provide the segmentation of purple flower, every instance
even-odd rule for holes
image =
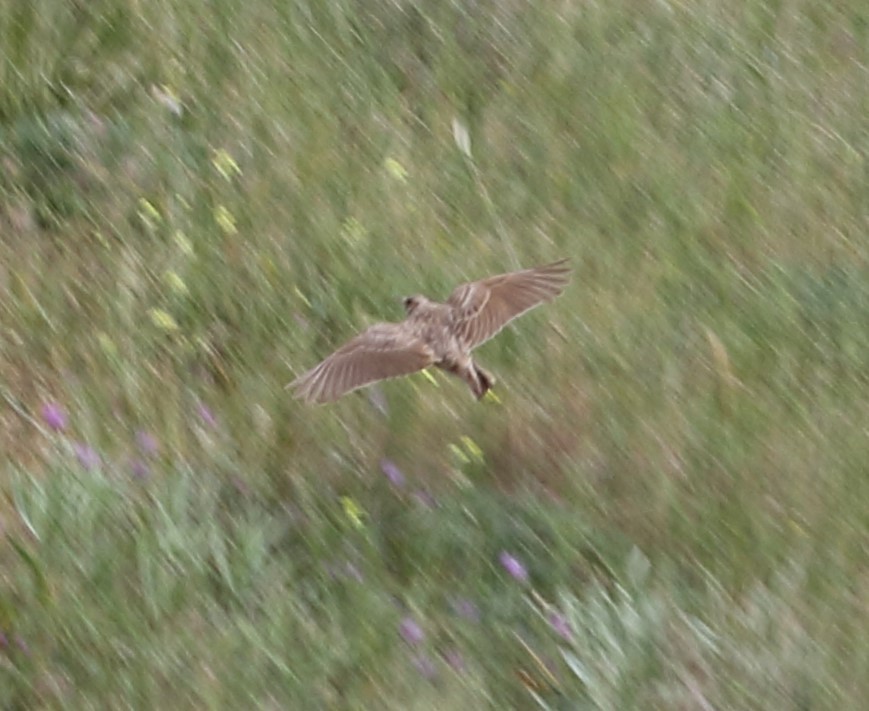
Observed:
[[[79,442],[75,442],[72,446],[75,455],[81,467],[87,471],[91,471],[97,469],[100,465],[101,461],[99,455],[94,448],[84,443]]]
[[[215,416],[209,407],[199,400],[196,408],[197,414],[202,422],[206,425],[213,428],[217,426],[217,421]]]
[[[443,657],[446,662],[455,672],[460,673],[465,670],[465,662],[460,652],[457,649],[454,648],[447,650],[443,653]]]
[[[66,429],[68,420],[66,412],[61,405],[55,402],[48,402],[43,405],[41,409],[41,416],[46,425],[51,429],[58,432]]]
[[[157,455],[159,448],[159,444],[157,438],[149,432],[144,430],[138,430],[136,433],[135,438],[137,446],[142,454],[148,457],[153,457]]]
[[[416,669],[425,679],[430,680],[434,678],[437,674],[437,669],[433,660],[428,655],[420,654],[413,656],[412,661],[413,665]]]
[[[549,623],[556,634],[566,641],[572,641],[573,635],[569,623],[564,615],[557,611],[552,611],[548,616]]]
[[[404,475],[398,467],[392,460],[385,458],[381,460],[380,465],[381,470],[392,485],[396,487],[403,487],[405,483],[405,479]]]
[[[466,598],[456,598],[451,601],[451,606],[454,613],[460,617],[471,622],[477,623],[480,619],[480,613],[476,604],[472,601]]]
[[[528,580],[528,573],[524,565],[514,556],[506,551],[502,551],[499,557],[500,563],[511,576],[518,581],[525,582]]]
[[[401,622],[399,626],[399,632],[404,641],[410,645],[415,646],[423,642],[425,635],[421,627],[415,620],[410,617],[405,617]]]
[[[150,474],[150,469],[146,462],[139,458],[134,458],[131,462],[131,471],[134,478],[141,480],[148,478]]]

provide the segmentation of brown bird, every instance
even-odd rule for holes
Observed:
[[[494,336],[513,319],[542,303],[551,301],[562,292],[569,280],[570,268],[565,259],[547,265],[495,276],[458,286],[444,303],[435,302],[419,294],[403,299],[407,316],[401,323],[380,323],[373,325],[339,348],[319,364],[289,384],[297,396],[309,403],[323,403],[333,401],[347,393],[378,380],[409,374],[434,365],[465,380],[478,400],[496,383],[494,377],[476,364],[470,355],[472,350]]]

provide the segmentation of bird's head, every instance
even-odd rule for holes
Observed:
[[[426,302],[426,297],[419,295],[413,295],[404,298],[403,303],[405,310],[408,315],[412,314],[420,305]]]

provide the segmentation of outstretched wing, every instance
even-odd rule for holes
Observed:
[[[294,389],[296,396],[308,403],[323,403],[336,400],[345,394],[375,381],[412,373],[425,368],[435,362],[434,354],[426,344],[412,334],[401,323],[380,323],[372,326],[342,346],[311,370],[302,375],[287,386]]]
[[[565,259],[547,265],[495,276],[457,286],[446,303],[453,308],[453,330],[470,350],[493,337],[513,319],[544,302],[549,302],[559,295],[568,283],[571,270]]]

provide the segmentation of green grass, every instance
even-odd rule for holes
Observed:
[[[0,661],[3,708],[575,708],[859,709],[869,694],[869,507],[869,81],[869,12],[863,2],[522,2],[518,0],[444,3],[238,0],[134,2],[0,1]],[[369,322],[401,318],[400,297],[420,291],[441,298],[462,280],[567,256],[575,268],[573,283],[558,302],[525,317],[478,353],[498,378],[498,402],[474,403],[463,385],[438,373],[389,382],[321,409],[301,406],[282,386]],[[39,418],[46,402],[60,403],[70,416],[66,430],[54,433]],[[498,560],[505,550],[525,563],[528,582],[511,579]],[[408,617],[421,625],[425,639],[414,646],[399,633]],[[386,458],[401,468],[407,482],[391,486],[379,468]],[[454,119],[470,132],[470,156],[454,141]],[[101,457],[97,468],[78,461],[85,443]],[[141,431],[156,437],[157,451],[143,451]]]

